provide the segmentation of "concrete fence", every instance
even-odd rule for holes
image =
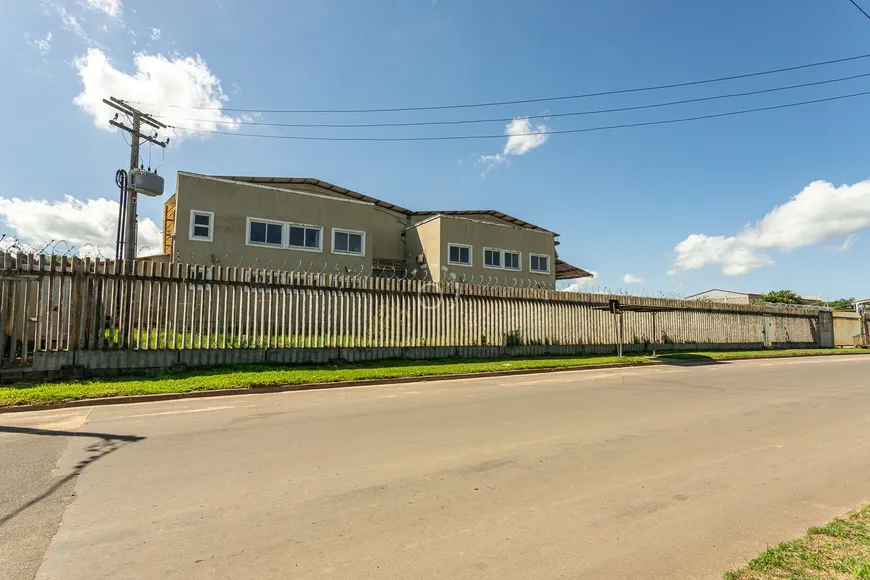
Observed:
[[[866,338],[864,338],[870,331],[870,319],[865,315],[860,314],[856,312],[844,312],[834,311],[833,316],[834,336],[835,346],[855,346],[864,345]]]
[[[183,264],[111,261],[49,256],[0,254],[0,367],[47,372],[71,366],[94,370],[191,366],[253,362],[319,362],[403,357],[420,358],[546,354],[613,353],[620,342],[628,352],[657,349],[712,349],[810,347],[833,346],[832,314],[826,309],[743,305],[562,292],[532,288],[512,288],[353,276],[334,273],[309,273]],[[610,300],[620,300],[620,314],[609,312]]]

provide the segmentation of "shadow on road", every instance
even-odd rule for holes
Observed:
[[[24,435],[81,437],[94,438],[94,442],[85,448],[88,456],[77,463],[70,473],[61,478],[43,493],[0,517],[0,526],[2,526],[29,508],[49,497],[68,481],[81,474],[85,468],[107,455],[116,451],[126,444],[142,441],[145,437],[133,435],[124,435],[75,431],[53,430],[0,425],[0,433],[15,433]]]
[[[726,361],[718,360],[704,354],[686,353],[679,353],[671,355],[667,354],[658,356],[656,360],[663,364],[681,366],[694,366],[704,364],[725,364]]]

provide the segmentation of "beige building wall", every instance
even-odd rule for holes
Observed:
[[[295,270],[371,274],[373,262],[394,262],[421,277],[424,263],[434,281],[453,279],[466,282],[506,285],[544,283],[550,286],[555,280],[555,234],[507,224],[490,215],[468,217],[441,214],[422,218],[379,206],[369,201],[353,200],[312,184],[257,184],[216,177],[179,172],[174,204],[175,216],[172,260],[199,264]],[[319,251],[288,247],[270,247],[248,243],[248,218],[283,223],[286,234],[287,223],[314,226],[321,229],[321,247]],[[363,256],[333,252],[333,228],[365,232],[365,247]],[[520,266],[517,270],[484,266],[484,248],[520,252]],[[213,214],[210,241],[191,236],[192,211]],[[449,243],[471,246],[471,265],[449,264]],[[531,253],[548,256],[549,273],[531,272],[530,257]],[[422,264],[417,259],[421,253],[425,257]]]
[[[407,257],[406,244],[402,234],[406,226],[406,216],[374,205],[371,214],[372,229],[376,233],[373,237],[373,259],[381,259],[405,261]]]
[[[552,284],[555,280],[555,253],[554,234],[464,217],[441,215],[419,222],[407,231],[408,247],[414,250],[414,255],[424,253],[426,266],[432,273],[432,279],[437,282],[449,279],[450,274],[456,274],[457,280],[478,283],[485,282],[511,286],[523,280],[540,283]],[[486,248],[520,252],[520,266],[518,270],[488,267],[484,265],[484,252]],[[448,246],[452,243],[471,246],[471,266],[450,264]],[[530,271],[530,253],[548,256],[549,274],[538,273]]]
[[[440,245],[440,232],[441,224],[437,218],[423,223],[419,223],[406,231],[406,244],[408,255],[406,262],[406,267],[409,272],[416,270],[420,272],[424,263],[427,270],[433,267],[432,280],[439,281]],[[424,258],[421,263],[418,259],[421,254]],[[416,277],[423,277],[422,272]]]
[[[316,271],[346,271],[370,273],[377,238],[393,236],[401,241],[401,223],[390,231],[377,232],[376,223],[382,228],[388,222],[377,216],[373,204],[305,191],[286,189],[235,182],[179,172],[177,185],[175,245],[176,257],[183,262],[234,266]],[[248,217],[321,227],[321,247],[319,251],[280,247],[266,247],[248,244],[247,231]],[[333,253],[332,240],[333,227],[364,232],[364,256]],[[191,211],[213,212],[212,240],[190,239]],[[404,256],[400,253],[393,258],[400,259]],[[389,245],[377,242],[380,246]]]

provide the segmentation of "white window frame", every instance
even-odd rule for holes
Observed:
[[[531,273],[544,274],[549,274],[551,270],[551,264],[552,260],[551,256],[547,254],[529,253],[529,270]],[[532,257],[542,257],[547,259],[547,270],[533,269],[531,263]]]
[[[189,238],[192,241],[213,242],[214,232],[214,212],[191,209],[190,211]],[[194,228],[195,224],[194,219],[197,215],[209,217],[209,224],[208,229],[209,233],[208,237],[194,236]]]
[[[366,241],[366,233],[365,231],[342,228],[337,228],[333,227],[331,231],[331,253],[337,255],[345,255],[361,257],[365,257]],[[355,252],[339,250],[335,250],[335,245],[336,233],[356,234],[361,236],[361,252]]]
[[[255,217],[247,217],[246,226],[246,233],[245,242],[247,246],[263,247],[267,248],[280,249],[287,247],[287,241],[289,237],[289,229],[284,221]],[[279,225],[282,227],[282,238],[280,244],[273,244],[262,242],[255,242],[250,240],[251,228],[252,222],[256,222],[268,224]]]
[[[488,269],[507,270],[505,271],[522,272],[522,251],[510,250],[488,247],[483,247],[482,260],[483,267]],[[497,252],[499,255],[499,266],[486,265],[485,255],[487,251]],[[507,253],[515,254],[518,255],[518,268],[506,267],[505,257]]]
[[[503,269],[503,259],[502,250],[496,248],[488,247],[482,247],[482,264],[484,268],[489,269]],[[499,266],[487,265],[486,263],[485,256],[487,251],[496,252],[499,256]]]
[[[286,239],[285,248],[290,250],[322,253],[323,249],[323,226],[294,222],[285,222],[286,226]],[[319,242],[319,248],[311,248],[304,246],[289,245],[290,233],[290,227],[300,227],[313,229],[317,229],[320,231]]]
[[[465,267],[473,267],[473,246],[471,245],[456,243],[448,242],[447,247],[447,261],[448,265],[460,266]],[[451,247],[464,248],[468,249],[469,263],[455,262],[450,259],[450,251]]]
[[[502,268],[508,271],[522,272],[522,252],[514,250],[502,250]],[[516,254],[518,257],[517,264],[517,268],[510,268],[506,266],[505,257],[506,253]]]

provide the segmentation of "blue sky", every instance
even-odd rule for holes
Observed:
[[[257,109],[331,109],[396,107],[510,100],[617,89],[730,75],[870,53],[870,23],[847,0],[737,1],[726,2],[614,0],[609,2],[547,2],[470,0],[290,1],[47,0],[4,4],[0,32],[0,103],[7,114],[0,175],[0,232],[36,243],[62,234],[79,245],[91,238],[96,246],[113,237],[112,201],[117,197],[113,175],[130,157],[120,134],[95,126],[107,113],[90,105],[105,90],[121,98]],[[870,96],[842,101],[692,123],[588,133],[479,140],[398,143],[289,141],[186,134],[165,153],[143,147],[144,162],[159,167],[171,190],[177,169],[205,173],[315,177],[416,209],[495,208],[561,233],[560,257],[599,274],[596,286],[639,289],[687,294],[713,287],[756,292],[782,288],[834,298],[870,295],[870,270],[864,264],[870,244],[870,170],[866,111]],[[870,78],[750,97],[615,114],[522,121],[525,116],[644,104],[789,85],[870,72],[870,59],[790,73],[667,91],[477,109],[367,115],[248,115],[230,111],[156,110],[173,117],[209,118],[202,127],[231,132],[343,136],[505,134],[506,124],[386,129],[289,129],[233,125],[236,120],[284,122],[390,122],[505,117],[534,132],[667,119],[799,101],[870,90]],[[162,200],[142,201],[143,239],[155,240]],[[152,78],[136,77],[137,66],[152,73]]]

